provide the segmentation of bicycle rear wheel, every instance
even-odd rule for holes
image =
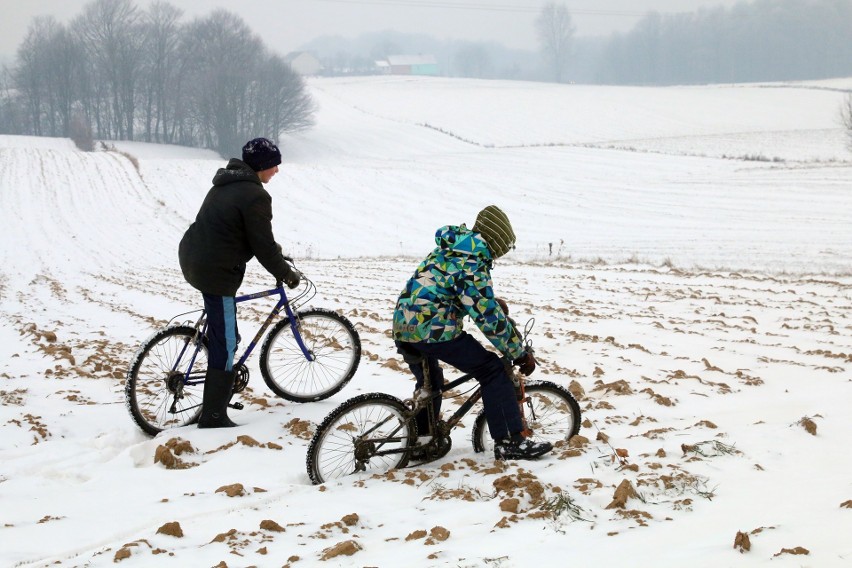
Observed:
[[[179,427],[194,423],[198,420],[201,409],[203,390],[203,381],[208,365],[208,355],[206,339],[199,344],[194,341],[196,330],[188,326],[176,326],[159,331],[146,341],[136,354],[128,374],[125,386],[125,403],[135,423],[145,432],[153,436],[166,429]],[[192,384],[186,384],[187,372],[192,380]]]
[[[276,395],[294,402],[310,402],[326,399],[342,389],[355,373],[360,362],[361,348],[360,339],[353,325],[343,316],[330,310],[312,309],[297,313],[299,335],[313,360],[307,359],[293,334],[289,318],[279,321],[268,334],[261,349],[260,368],[265,382]]]
[[[316,431],[309,445],[306,458],[307,472],[313,484],[319,484],[359,472],[378,473],[405,466],[409,459],[409,450],[416,442],[417,436],[415,420],[406,420],[406,406],[395,397],[381,393],[370,393],[355,397],[341,404],[325,418]]]
[[[555,447],[565,443],[579,432],[581,417],[579,405],[570,392],[563,387],[549,381],[526,381],[525,388],[524,414],[528,426],[532,431],[532,439],[541,442],[550,442]],[[494,442],[491,438],[483,409],[477,416],[472,433],[472,441],[475,452],[493,452]]]

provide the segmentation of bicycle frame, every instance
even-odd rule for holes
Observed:
[[[279,300],[265,320],[233,368],[238,368],[245,363],[273,321],[280,315],[282,308],[288,318],[293,335],[301,351],[308,361],[313,361],[315,357],[305,344],[299,331],[298,319],[282,285],[272,289],[250,294],[235,297],[234,301],[237,304],[275,295],[279,295]],[[196,346],[194,351],[183,375],[182,381],[184,385],[195,385],[203,383],[205,377],[198,373],[193,373],[196,358],[200,348],[200,343],[207,332],[206,310],[201,310],[201,314],[195,324],[196,334],[192,343]],[[177,358],[172,372],[176,374],[190,343],[189,340],[184,346]]]
[[[406,424],[413,420],[417,413],[424,409],[427,411],[431,439],[425,443],[417,443],[408,448],[387,450],[378,449],[386,443],[402,441],[396,435],[402,427],[401,425],[386,437],[376,439],[368,438],[370,434],[386,423],[390,417],[363,433],[356,444],[365,442],[374,445],[376,449],[370,452],[370,457],[396,454],[424,449],[436,440],[438,436],[447,437],[451,431],[481,398],[483,392],[480,385],[474,391],[447,420],[436,420],[432,409],[434,400],[443,396],[445,391],[449,391],[473,378],[473,374],[466,374],[441,386],[439,390],[433,390],[428,370],[425,371],[424,388],[432,393],[427,397],[419,398],[415,392],[415,397],[406,401],[406,406],[410,408],[404,415]],[[509,376],[515,386],[520,407],[523,432],[526,436],[530,432],[522,403],[526,398],[524,377],[510,371]],[[526,324],[523,335],[527,349],[532,351],[532,342],[527,339],[534,324],[534,319],[530,319]]]
[[[447,420],[435,422],[431,410],[434,400],[443,397],[444,392],[448,391],[474,378],[474,374],[466,374],[456,379],[444,384],[440,390],[431,393],[428,398],[420,399],[413,399],[410,410],[405,414],[405,423],[412,421],[418,412],[425,409],[429,412],[429,423],[432,430],[430,434],[433,440],[437,435],[446,436],[481,398],[481,386],[477,388]],[[359,442],[368,442],[379,446],[389,442],[400,442],[400,438],[395,437],[401,426],[387,436],[376,439],[368,437],[371,433],[385,424],[390,417],[384,421],[377,424],[361,436]],[[418,443],[408,448],[387,450],[377,450],[370,453],[371,457],[388,455],[424,449],[430,442],[424,444]]]

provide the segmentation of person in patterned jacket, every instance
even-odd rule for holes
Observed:
[[[522,434],[522,421],[514,389],[503,360],[516,364],[524,375],[530,375],[537,365],[532,353],[526,352],[519,336],[500,301],[494,294],[490,272],[493,262],[514,248],[515,236],[507,215],[493,204],[480,211],[472,228],[450,225],[438,229],[435,236],[437,248],[426,257],[406,284],[396,303],[393,324],[393,337],[400,352],[414,352],[424,357],[434,388],[444,384],[443,372],[439,362],[447,363],[464,373],[472,373],[482,387],[482,398],[490,433],[495,441],[495,459],[532,459],[549,452],[553,445],[525,439]],[[468,315],[503,358],[488,350],[472,336],[463,330],[462,319]],[[416,379],[416,389],[424,383],[422,364],[412,364],[410,368]],[[417,418],[419,432],[426,433],[429,418],[422,411]]]

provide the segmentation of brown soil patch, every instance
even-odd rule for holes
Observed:
[[[23,406],[23,396],[27,391],[27,389],[17,389],[13,391],[0,390],[0,404],[7,406]]]
[[[604,393],[613,392],[618,395],[629,395],[634,393],[627,381],[623,379],[609,383],[605,383],[599,380],[595,382],[595,387],[591,390],[596,391],[604,391]]]
[[[817,432],[817,426],[815,422],[811,418],[807,417],[803,417],[798,423],[811,435],[816,436]]]
[[[223,492],[229,497],[245,496],[246,492],[243,485],[239,483],[223,486],[217,489],[215,493]]]
[[[628,500],[632,498],[638,498],[638,494],[630,481],[625,478],[616,489],[613,496],[613,501],[605,509],[613,509],[615,508],[624,509]]]
[[[799,555],[808,555],[811,553],[808,549],[798,546],[791,549],[784,548],[779,552],[772,556],[777,557],[784,554]]]
[[[746,533],[738,531],[735,537],[735,541],[733,547],[741,552],[749,551],[751,547],[749,535]]]
[[[260,524],[260,529],[275,532],[285,532],[284,528],[276,522],[272,520],[263,520]]]
[[[308,421],[295,418],[285,424],[285,428],[293,435],[301,439],[310,440],[313,435],[313,431],[311,423]]]
[[[585,392],[583,388],[576,380],[572,380],[568,387],[569,392],[578,400],[583,400],[585,397]]]
[[[503,476],[494,481],[493,484],[498,493],[506,494],[509,498],[526,494],[529,498],[532,506],[536,506],[542,504],[544,500],[545,488],[543,484],[531,473],[523,469],[519,469],[518,473]]]
[[[321,560],[325,561],[339,556],[351,556],[363,549],[355,540],[346,540],[324,550],[321,556]]]
[[[450,531],[445,528],[441,526],[436,526],[431,529],[429,538],[423,543],[426,545],[433,545],[447,540],[450,535]]]
[[[503,512],[518,513],[518,510],[520,502],[517,498],[508,498],[501,501],[500,506],[500,510]]]
[[[182,538],[184,534],[181,527],[179,523],[175,521],[166,523],[157,529],[159,530],[155,531],[159,534],[164,534],[178,538]]]
[[[177,438],[172,438],[163,445],[159,445],[155,450],[154,463],[162,463],[166,469],[186,469],[197,466],[197,463],[185,462],[176,456],[188,453],[195,453],[195,450],[188,441]]]

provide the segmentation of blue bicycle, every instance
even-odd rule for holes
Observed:
[[[242,355],[234,365],[236,376],[233,392],[238,393],[245,389],[249,380],[249,370],[245,363],[266,331],[283,310],[284,315],[271,329],[262,345],[260,353],[260,370],[266,384],[277,396],[299,403],[323,400],[340,391],[354,375],[359,364],[361,352],[360,338],[351,322],[340,314],[323,308],[298,309],[315,296],[317,290],[311,281],[303,277],[302,283],[293,297],[289,299],[283,286],[279,283],[276,288],[236,297],[235,302],[240,303],[277,295],[278,301]],[[154,436],[164,430],[196,423],[200,414],[204,382],[208,364],[206,313],[203,309],[175,316],[166,327],[153,334],[138,350],[129,370],[125,387],[126,405],[135,423],[146,433]],[[178,318],[197,312],[201,312],[194,325],[171,323]],[[239,410],[243,406],[238,402],[228,405]]]

